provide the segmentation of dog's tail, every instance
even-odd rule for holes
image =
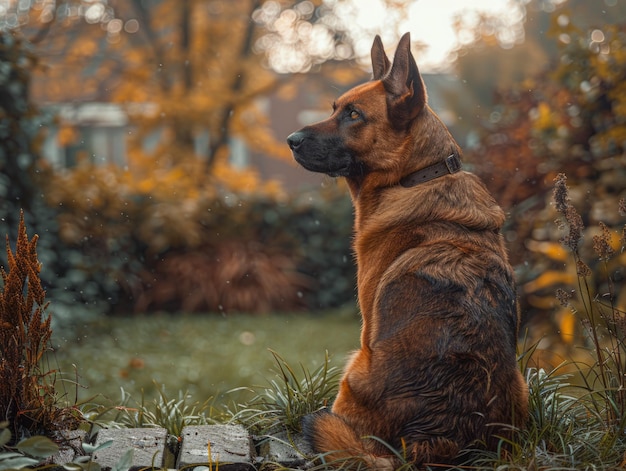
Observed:
[[[374,437],[362,437],[341,417],[333,413],[328,409],[324,409],[304,417],[302,423],[303,435],[312,448],[326,463],[341,466],[344,462],[353,461],[361,461],[370,469],[381,471],[391,471],[399,467],[403,463],[409,462],[416,464],[432,463],[441,461],[445,463],[452,463],[459,452],[458,444],[450,440],[441,438],[433,441],[427,441],[405,444],[402,450],[395,450],[389,445]]]
[[[381,456],[377,450],[381,445],[369,437],[359,437],[354,429],[341,417],[332,413],[329,409],[322,409],[306,416],[302,419],[302,431],[306,441],[325,463],[340,467],[344,463],[350,461],[363,461],[368,468],[383,471],[393,471],[396,467],[397,461],[393,456],[390,449],[388,456]]]

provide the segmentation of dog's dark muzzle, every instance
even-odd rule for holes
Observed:
[[[363,167],[353,159],[352,153],[344,147],[340,137],[338,136],[321,135],[305,128],[288,135],[287,142],[292,152],[295,160],[305,168],[311,171],[325,173],[334,177],[341,176],[348,177],[362,175],[363,171]]]

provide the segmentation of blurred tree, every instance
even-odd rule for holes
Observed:
[[[279,2],[270,0],[247,0],[236,2],[225,0],[168,0],[94,1],[67,0],[56,2],[15,2],[5,22],[20,28],[25,36],[38,40],[37,53],[48,68],[35,79],[36,100],[51,102],[115,101],[126,105],[136,128],[133,137],[130,157],[134,172],[152,173],[155,166],[166,168],[185,161],[189,157],[200,157],[211,172],[217,161],[225,161],[232,138],[244,141],[248,147],[270,156],[291,160],[287,146],[275,139],[260,98],[285,87],[293,88],[294,75],[276,74],[270,66],[280,68],[273,53],[280,47],[282,52],[282,72],[304,72],[314,68],[328,80],[344,84],[353,81],[364,72],[338,60],[353,57],[353,51],[346,21],[338,21],[332,9],[320,1]],[[60,135],[70,140],[76,135],[68,131]]]
[[[16,230],[19,220],[20,208],[30,213],[37,190],[34,175],[39,154],[39,147],[41,136],[41,127],[45,121],[29,97],[29,87],[31,74],[36,62],[35,57],[27,43],[13,33],[0,31],[0,219],[3,229],[0,233],[8,235],[9,229]]]
[[[490,14],[474,15],[459,15],[454,19],[458,46],[451,58],[453,72],[462,80],[459,92],[451,94],[447,100],[458,113],[456,126],[461,132],[461,139],[469,135],[467,143],[471,147],[475,142],[476,123],[482,120],[487,126],[499,120],[501,115],[497,105],[500,95],[505,94],[528,78],[536,76],[555,64],[560,56],[560,50],[552,30],[552,24],[562,11],[567,8],[572,22],[585,29],[607,24],[618,24],[626,20],[626,2],[611,0],[592,2],[584,0],[515,0],[518,5],[519,23],[511,28],[511,22]]]
[[[570,113],[592,113],[584,117],[577,115],[574,121],[580,125],[569,137],[581,143],[589,140],[594,131],[589,127],[594,110],[583,110],[571,105],[571,91],[595,74],[590,70],[576,70],[572,61],[582,65],[581,51],[588,53],[593,42],[588,36],[586,46],[572,43],[597,29],[598,33],[614,24],[626,22],[626,3],[607,0],[592,4],[583,0],[533,0],[525,3],[523,31],[502,32],[502,20],[486,16],[470,23],[463,16],[457,19],[458,37],[467,39],[457,52],[455,70],[464,80],[463,97],[451,97],[458,106],[460,121],[474,134],[482,128],[471,144],[474,148],[466,153],[468,161],[481,176],[504,207],[514,213],[527,213],[532,208],[542,208],[554,174],[562,170],[572,176],[586,172],[585,167],[557,157],[568,149],[558,135],[566,129],[551,110],[562,109]],[[523,263],[525,251],[521,244],[513,244],[513,261]],[[517,228],[508,234],[512,241],[521,241],[521,234],[528,234],[529,226],[518,235]],[[552,127],[554,134],[548,139],[546,134],[537,134],[537,126]],[[544,146],[560,147],[556,155]],[[557,68],[561,79],[548,71]],[[578,52],[568,51],[568,47],[578,48]]]
[[[210,168],[219,156],[224,157],[233,134],[247,141],[250,146],[276,157],[287,157],[285,146],[274,141],[266,119],[257,107],[256,99],[280,86],[279,78],[262,67],[260,57],[253,54],[256,26],[249,19],[262,3],[257,0],[249,1],[245,7],[240,2],[183,0],[179,2],[144,2],[137,0],[132,2],[132,14],[136,15],[146,41],[141,44],[118,44],[116,48],[124,48],[130,59],[124,74],[124,80],[114,93],[114,99],[127,103],[140,101],[154,105],[152,113],[135,114],[134,122],[138,124],[138,142],[135,151],[142,149],[139,143],[159,129],[164,130],[155,151],[162,164],[179,162],[190,156],[202,156]],[[197,143],[205,132],[206,148],[198,148]]]

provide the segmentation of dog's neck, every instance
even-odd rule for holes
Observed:
[[[462,164],[458,152],[455,151],[443,160],[411,173],[405,176],[397,183],[393,183],[391,186],[399,185],[405,188],[411,188],[434,179],[459,172],[462,168]],[[348,186],[353,200],[355,204],[361,192],[361,188],[365,180],[365,176],[360,177],[354,177],[347,179]]]

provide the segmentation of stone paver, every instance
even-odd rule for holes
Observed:
[[[91,458],[103,468],[112,468],[119,464],[127,455],[128,450],[132,450],[132,459],[130,463],[123,463],[133,469],[154,467],[174,471],[178,469],[201,471],[209,471],[221,468],[228,471],[254,471],[256,467],[265,463],[272,463],[291,468],[307,468],[307,455],[313,454],[301,435],[281,434],[274,436],[255,437],[254,441],[249,433],[242,425],[208,425],[204,426],[188,426],[183,429],[181,437],[169,436],[164,428],[102,429],[98,433],[95,445],[97,447],[112,440],[112,445],[94,452]],[[72,447],[79,451],[81,440],[85,437],[85,432],[68,432],[67,440],[71,440]],[[54,462],[58,464],[69,463],[74,457],[70,449],[55,457]],[[175,442],[168,448],[168,440]],[[180,445],[176,453],[176,440]],[[254,442],[258,448],[258,457],[256,452]]]
[[[254,452],[250,435],[244,427],[231,425],[208,425],[206,426],[186,426],[182,432],[182,441],[179,453],[177,467],[181,468],[195,465],[216,466],[233,471],[254,469],[252,464],[254,457]]]
[[[132,467],[157,467],[162,468],[164,464],[164,457],[167,435],[167,431],[162,428],[137,428],[133,429],[103,429],[98,432],[96,443],[96,447],[112,439],[113,445],[93,453],[93,460],[98,463],[101,467],[114,467],[130,448],[133,450]]]
[[[70,463],[78,456],[85,454],[82,449],[82,444],[86,436],[86,432],[82,430],[65,430],[59,432],[59,436],[54,438],[59,441],[59,452],[52,456],[52,462],[59,465]]]
[[[283,434],[276,436],[269,436],[260,440],[259,451],[262,460],[278,464],[292,468],[304,465],[307,461],[306,454],[310,453],[309,447],[300,435],[290,435]]]

